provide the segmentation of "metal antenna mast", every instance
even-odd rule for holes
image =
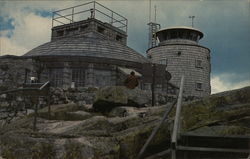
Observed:
[[[149,22],[151,22],[151,0],[149,0]]]
[[[193,24],[195,16],[189,16],[190,20],[191,18],[192,23],[192,27],[194,27],[194,22]]]
[[[156,23],[156,5],[154,6],[155,12],[154,22]]]
[[[156,6],[154,6],[155,10],[154,22],[151,21],[151,0],[149,0],[149,24],[148,22],[149,30],[149,36],[148,34],[149,39],[148,44],[148,48],[150,48],[156,46],[157,44],[156,32],[160,29],[160,24],[156,23]]]

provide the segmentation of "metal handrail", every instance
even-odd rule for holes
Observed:
[[[40,92],[41,91],[47,86],[50,84],[50,81],[45,82],[42,86],[41,86],[38,88],[22,88],[10,90],[6,91],[0,92],[0,95],[3,94],[13,93],[23,91],[35,90]],[[37,115],[38,103],[36,103],[35,106],[35,112],[33,124],[33,131],[36,131],[36,129]],[[48,113],[50,119],[50,112],[51,108],[50,107],[50,102],[48,102],[49,104],[48,109]]]
[[[48,81],[41,86],[42,87],[36,88],[21,88],[10,90],[0,92],[0,96],[1,94],[5,94],[12,93],[21,91],[36,90],[40,91],[47,86],[50,82],[51,81]]]
[[[182,98],[183,94],[184,80],[184,75],[182,75],[181,80],[180,88],[178,97],[177,104],[176,113],[174,123],[173,133],[172,136],[171,141],[172,159],[176,159],[176,150],[175,152],[177,145],[177,139],[179,132],[180,122],[179,124],[180,120],[181,110]]]
[[[174,144],[176,146],[177,141],[177,137],[179,126],[179,121],[181,109],[182,96],[183,92],[184,82],[184,74],[181,79],[179,95],[178,94],[178,99],[174,101],[174,102],[169,109],[168,111],[167,109],[161,121],[157,127],[155,127],[151,134],[144,145],[143,146],[138,155],[137,158],[140,159],[148,146],[160,128],[161,126],[167,118],[169,114],[172,110],[173,109],[175,104],[177,103],[176,114],[174,124],[173,134],[172,137],[171,144]],[[174,155],[172,150],[172,152],[172,159],[175,159],[175,152]]]
[[[161,121],[157,127],[155,127],[150,136],[147,140],[145,144],[143,146],[139,153],[138,157],[136,158],[140,159],[148,146],[158,131],[162,125],[166,120],[169,114],[172,110],[177,102],[176,99],[173,104],[172,104],[168,110],[165,111],[167,112],[165,112]]]

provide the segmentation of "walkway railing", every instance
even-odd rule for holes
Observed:
[[[47,96],[48,100],[48,115],[50,119],[50,110],[51,112],[50,103],[50,82],[48,81],[45,83],[24,83],[24,88],[21,88],[10,90],[0,92],[0,95],[3,94],[17,93],[21,93],[20,95],[24,96],[35,97],[36,97],[35,110],[33,125],[33,131],[35,131],[36,130],[37,116],[38,115],[37,112],[39,102],[38,100],[39,96]]]
[[[121,29],[127,33],[127,29],[128,21],[125,17],[117,13],[97,2],[95,1],[91,1],[93,2],[90,2],[75,6],[56,11],[53,12],[52,17],[52,27],[63,25],[76,22],[79,21],[89,18],[93,18],[101,20],[110,24],[117,28]]]

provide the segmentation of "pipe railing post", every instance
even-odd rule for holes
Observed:
[[[173,132],[171,140],[172,157],[172,159],[176,159],[176,153],[177,139],[179,131],[179,126],[181,111],[182,98],[183,94],[184,80],[184,75],[182,75],[181,80],[180,88],[177,102],[176,114],[175,116],[174,125]]]
[[[35,104],[35,111],[33,125],[33,131],[34,131],[38,130],[36,128],[37,120],[37,116],[38,112],[37,112],[39,101],[39,97],[37,97]]]
[[[138,156],[137,159],[143,158],[142,157],[143,155],[148,146],[159,130],[165,121],[166,121],[169,114],[172,110],[177,102],[178,101],[174,101],[170,107],[171,108],[167,109],[163,116],[162,120],[160,122],[153,130],[151,134],[145,143],[140,151]]]

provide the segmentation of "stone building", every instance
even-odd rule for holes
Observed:
[[[152,75],[154,71],[155,78],[154,79],[156,91],[168,91],[172,92],[176,87],[168,82],[171,76],[165,69],[166,65],[158,64],[153,67],[151,62],[144,56],[127,46],[127,19],[115,12],[94,1],[86,4],[94,4],[92,9],[81,11],[85,13],[90,14],[90,16],[85,16],[84,20],[76,21],[78,13],[72,13],[80,6],[76,6],[69,9],[73,11],[69,16],[65,15],[59,11],[54,12],[53,21],[52,33],[50,42],[41,45],[31,50],[21,57],[31,59],[37,63],[39,71],[36,71],[40,82],[51,81],[52,86],[65,88],[74,87],[97,87],[118,85],[122,85],[127,75],[132,71],[136,72],[136,74],[140,79],[140,83],[139,88],[147,90],[151,89],[151,85],[153,81]],[[104,9],[108,9],[111,14],[108,21],[102,20],[104,21],[99,20],[97,13],[101,10],[96,9],[98,5]],[[71,21],[68,24],[61,21],[66,19]],[[54,24],[59,21],[59,25]],[[117,23],[122,26],[116,26]]]
[[[127,46],[127,19],[119,14],[94,1],[81,5],[53,12],[51,41],[41,45],[31,50],[22,56],[17,57],[9,56],[1,56],[0,60],[6,62],[0,64],[0,74],[4,74],[0,80],[0,85],[5,85],[6,82],[11,83],[9,79],[4,79],[10,77],[4,70],[7,64],[10,69],[14,60],[15,67],[20,65],[22,69],[19,74],[14,75],[18,80],[19,86],[21,81],[27,82],[30,76],[37,76],[40,82],[50,81],[53,87],[60,87],[66,89],[72,87],[97,87],[123,85],[125,79],[131,71],[134,71],[140,80],[139,88],[145,90],[151,90],[153,82],[156,92],[166,92],[174,95],[180,84],[181,75],[185,75],[184,95],[187,97],[203,97],[209,95],[211,91],[210,80],[210,50],[202,46],[197,42],[204,36],[202,32],[196,29],[187,27],[177,27],[159,30],[156,35],[160,42],[158,45],[147,50],[147,58]],[[85,10],[81,7],[89,6]]]
[[[203,37],[203,33],[195,28],[183,27],[175,27],[159,30],[156,34],[159,41],[159,45],[155,47],[151,48],[147,50],[147,54],[153,63],[162,64],[167,65],[167,70],[171,73],[172,77],[170,82],[176,85],[179,85],[182,75],[186,76],[185,77],[184,92],[185,96],[196,97],[202,97],[210,95],[211,91],[210,80],[210,73],[211,69],[210,56],[210,50],[203,46],[199,45],[199,40]]]

